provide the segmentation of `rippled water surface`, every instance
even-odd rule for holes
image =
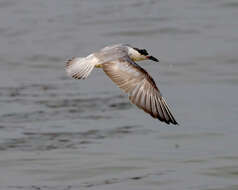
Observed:
[[[47,190],[106,189],[151,190],[238,190],[238,184],[238,100],[238,22],[238,3],[234,0],[180,0],[176,1],[134,0],[111,1],[107,0],[71,0],[33,1],[1,0],[0,5],[0,123],[0,189],[9,190]],[[79,81],[67,77],[64,68],[64,61],[73,56],[84,56],[107,45],[116,43],[128,43],[138,47],[145,48],[153,55],[160,58],[160,63],[143,62],[139,63],[152,75],[176,116],[180,126],[168,126],[152,118],[129,103],[127,96],[120,91],[101,70],[95,69],[87,80]]]

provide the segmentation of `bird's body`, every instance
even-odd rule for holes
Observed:
[[[97,52],[91,54],[84,58],[73,58],[66,63],[66,70],[68,74],[72,77],[76,79],[84,79],[88,77],[94,67],[98,68],[102,68],[104,71],[119,88],[129,95],[129,100],[139,108],[150,114],[151,116],[169,124],[177,124],[177,123],[164,99],[151,76],[142,68],[134,62],[143,60],[150,59],[154,61],[159,61],[154,57],[149,55],[145,49],[139,49],[129,45],[117,44],[115,45],[106,47]]]

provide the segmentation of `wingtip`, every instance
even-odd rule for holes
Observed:
[[[181,125],[176,121],[172,122],[174,123],[170,122],[174,125],[179,126]]]
[[[65,68],[67,68],[74,63],[73,62],[73,61],[75,57],[71,57],[73,58],[67,60],[66,62],[65,60]]]
[[[180,124],[176,121],[168,120],[170,121],[165,120],[161,120],[161,118],[158,118],[158,120],[167,124],[168,125],[173,124],[171,125],[180,126]]]
[[[160,120],[158,121],[163,122],[167,124],[167,125],[171,125],[169,124],[179,126],[180,124],[173,118],[174,119],[170,118],[168,119],[170,120],[166,120],[166,119],[161,117],[160,115],[155,117],[155,116],[150,113],[150,112],[146,112],[148,113],[154,118]]]

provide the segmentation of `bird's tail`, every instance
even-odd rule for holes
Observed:
[[[72,77],[76,79],[83,79],[87,78],[93,69],[96,64],[95,61],[94,61],[88,57],[83,58],[81,57],[75,57],[67,61],[65,66],[67,74]]]

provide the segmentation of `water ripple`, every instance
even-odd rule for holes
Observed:
[[[20,138],[13,138],[9,139],[2,143],[0,143],[0,150],[13,150],[34,151],[40,151],[38,150],[44,151],[58,149],[64,149],[85,148],[85,146],[94,143],[100,143],[100,140],[111,138],[123,138],[124,136],[131,135],[145,134],[152,131],[143,129],[139,126],[123,126],[121,127],[117,127],[110,129],[104,129],[100,130],[96,129],[90,130],[83,132],[27,132],[23,132],[24,136]]]

